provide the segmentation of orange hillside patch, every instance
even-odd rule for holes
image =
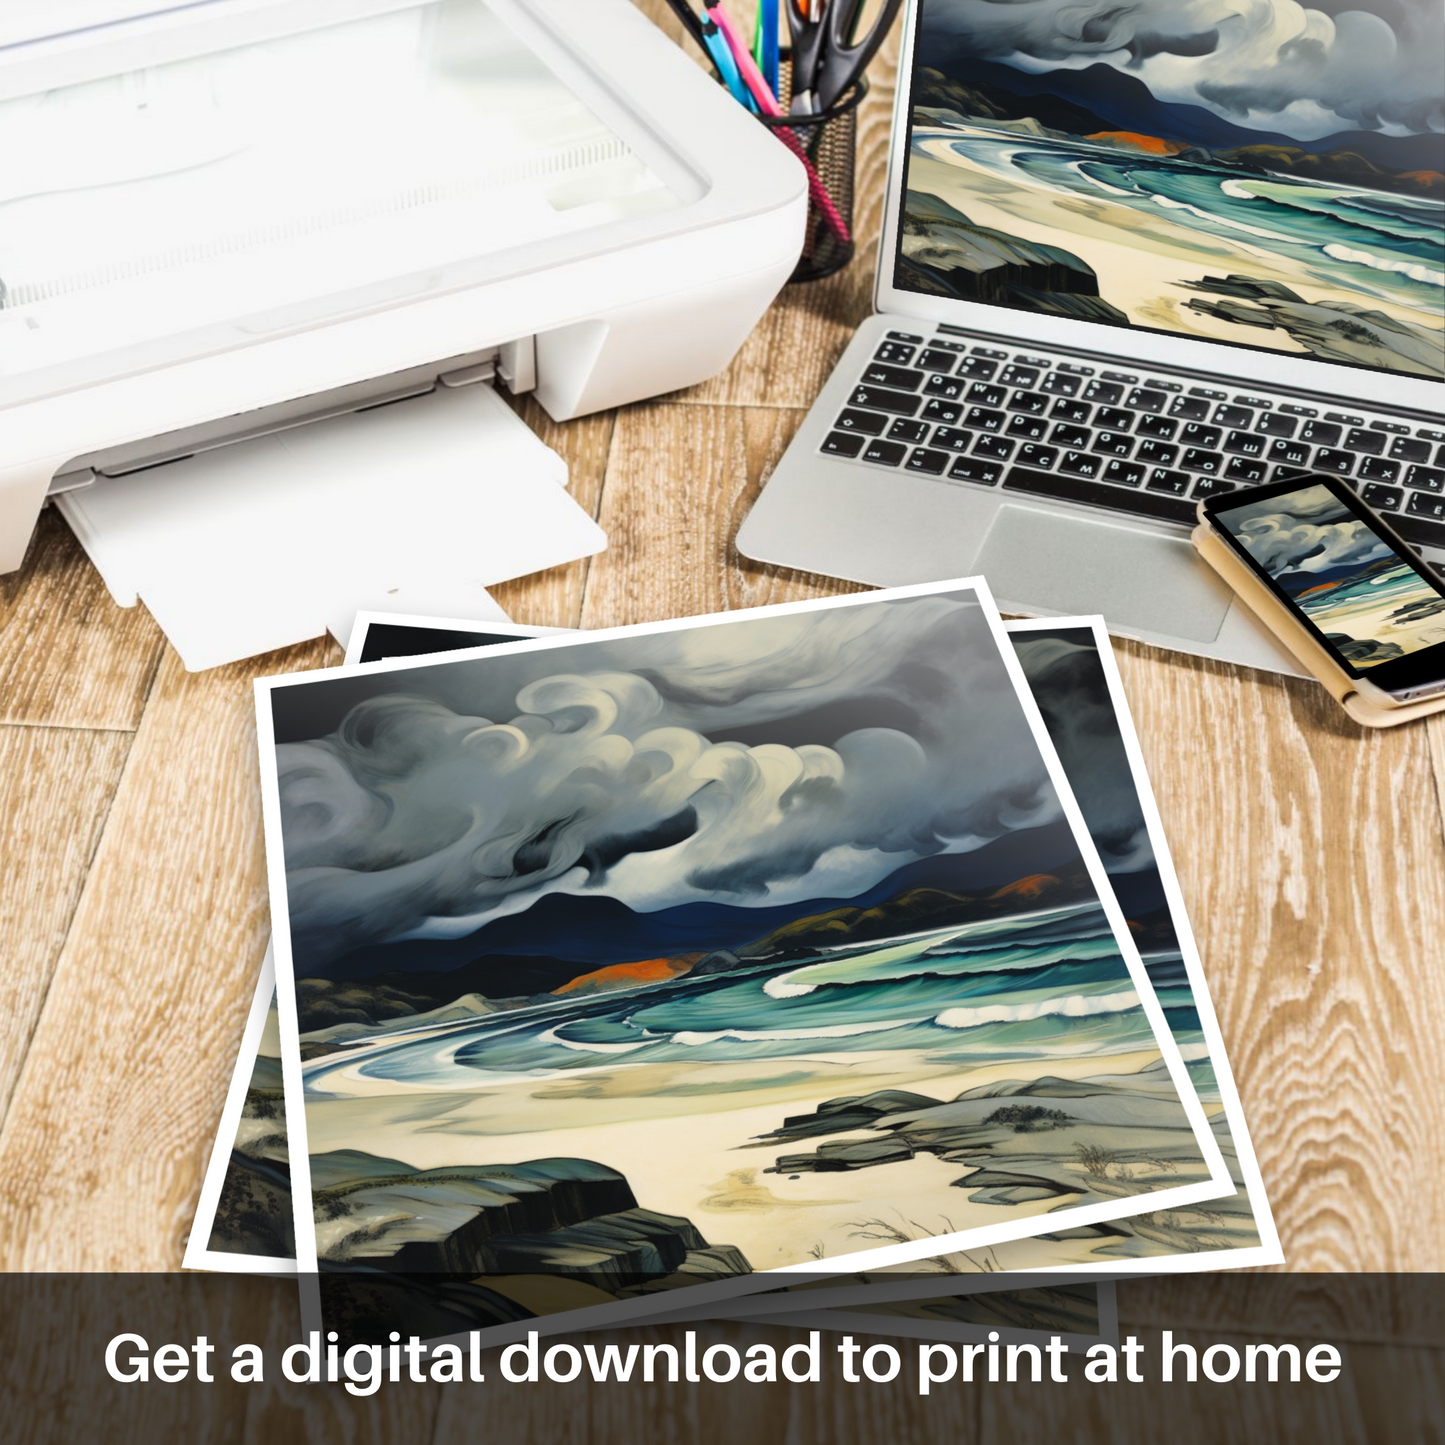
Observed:
[[[556,996],[583,989],[630,987],[668,980],[686,972],[705,955],[695,953],[672,958],[664,957],[617,964],[599,969],[571,980],[552,991]]]
[[[996,890],[991,896],[995,898],[1014,896],[1031,899],[1036,898],[1049,889],[1058,886],[1060,880],[1053,875],[1043,874],[1035,874],[1017,880]]]
[[[1401,178],[1411,181],[1427,189],[1432,189],[1438,186],[1445,186],[1445,175],[1440,172],[1431,170],[1419,170],[1401,173]]]
[[[1176,155],[1186,148],[1180,144],[1149,135],[1125,131],[1105,131],[1086,136],[1085,139],[1105,141],[1129,145],[1151,154],[1167,156]]]

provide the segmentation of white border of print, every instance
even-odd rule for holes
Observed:
[[[1124,1208],[1115,1200],[1070,1210],[1071,1227],[1135,1213],[1208,1200],[1234,1191],[1234,1186],[1178,1051],[1060,765],[984,579],[976,577],[692,618],[676,619],[586,633],[584,641],[650,635],[727,624],[742,620],[872,604],[886,599],[973,591],[997,646],[1125,962],[1211,1177],[1198,1183],[1137,1196]],[[288,1097],[304,1098],[287,899],[271,701],[272,692],[356,675],[344,669],[256,679],[257,730],[285,1082]],[[1033,1217],[837,1256],[824,1262],[802,1263],[688,1288],[689,1303],[733,1297],[775,1288],[787,1275],[843,1274],[911,1262],[941,1253],[1028,1237],[1058,1226],[1052,1216]],[[298,1266],[301,1277],[303,1315],[308,1328],[320,1327],[320,1301],[304,1110],[297,1119],[288,1117]],[[547,1334],[659,1313],[665,1303],[655,1295],[500,1326],[481,1332],[488,1343],[523,1337],[530,1329]],[[401,671],[579,645],[574,633],[437,655],[372,663],[367,672]]]
[[[182,1260],[183,1268],[232,1273],[291,1276],[296,1272],[295,1259],[214,1250],[209,1247],[215,1216],[263,1034],[274,990],[275,969],[272,947],[268,943],[240,1043],[238,1055],[204,1177],[195,1215]]]

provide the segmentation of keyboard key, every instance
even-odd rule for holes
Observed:
[[[1201,398],[1216,401],[1228,401],[1228,394],[1219,390],[1198,386],[1190,387],[1189,393],[1190,397]]]
[[[1094,375],[1094,369],[1090,367],[1067,362],[1059,362],[1057,367],[1059,371],[1070,373],[1086,378]]]
[[[1135,454],[1137,460],[1150,465],[1171,466],[1177,458],[1178,450],[1176,446],[1154,440],[1146,440],[1140,444]]]
[[[907,454],[907,448],[904,444],[875,438],[869,441],[862,455],[863,460],[887,466],[899,466]]]
[[[1270,400],[1255,396],[1247,395],[1236,395],[1233,399],[1234,403],[1242,406],[1259,409],[1270,409],[1273,404]]]
[[[1276,439],[1270,443],[1268,455],[1271,461],[1287,466],[1304,467],[1308,464],[1310,456],[1310,446],[1296,440]]]
[[[1364,427],[1364,419],[1358,416],[1336,412],[1325,412],[1325,420],[1337,423],[1345,426]]]
[[[956,354],[950,351],[931,347],[925,350],[918,356],[915,364],[924,370],[946,374],[953,373],[958,364],[959,359]]]
[[[1015,465],[1009,471],[1004,483],[1005,489],[1105,507],[1113,511],[1191,524],[1195,519],[1194,505],[1185,499],[1144,490],[1128,490],[1074,475],[1040,472]]]
[[[1299,426],[1298,420],[1292,416],[1278,413],[1265,413],[1258,418],[1256,430],[1264,436],[1290,438],[1294,436]]]
[[[1168,400],[1166,392],[1145,388],[1136,388],[1129,394],[1127,405],[1135,410],[1150,413],[1157,413],[1162,411]]]
[[[1366,505],[1381,511],[1392,511],[1399,507],[1404,495],[1400,488],[1377,484],[1369,484],[1362,489],[1361,496]]]
[[[898,417],[887,431],[888,438],[914,444],[922,443],[928,436],[930,428],[926,421]]]
[[[969,349],[965,343],[946,339],[935,336],[929,344],[936,349],[951,351],[960,357]],[[975,351],[987,355],[1002,355],[1003,353],[982,352],[982,348],[974,348]]]
[[[867,439],[864,435],[857,433],[847,433],[834,431],[829,433],[822,443],[821,450],[825,453],[847,457],[857,457],[863,448]]]
[[[1008,353],[1002,350],[980,346],[972,346],[971,353],[976,356],[1004,361],[1008,360]]]
[[[1411,466],[1407,470],[1404,480],[1407,486],[1415,489],[1437,493],[1445,491],[1445,469],[1420,466]]]
[[[895,365],[908,365],[913,362],[916,352],[914,346],[894,341],[885,341],[874,354],[874,360]]]
[[[1169,407],[1169,416],[1179,419],[1194,422],[1202,421],[1209,415],[1211,408],[1208,402],[1201,397],[1192,396],[1176,396]]]
[[[907,470],[933,475],[943,475],[951,458],[948,452],[924,448],[917,448],[908,457]]]
[[[1223,450],[1234,455],[1255,458],[1263,455],[1267,441],[1266,437],[1257,433],[1241,431],[1232,431],[1225,439]]]
[[[1125,409],[1108,406],[1100,406],[1095,414],[1094,424],[1109,431],[1126,432],[1131,431],[1135,418],[1135,414]]]
[[[1048,423],[1044,418],[1027,415],[1015,415],[1007,427],[1007,436],[1037,441],[1044,437],[1048,429]]]
[[[1146,415],[1140,417],[1135,428],[1136,435],[1165,440],[1173,439],[1178,429],[1179,421],[1167,417]]]
[[[1391,516],[1390,523],[1399,534],[1408,542],[1416,546],[1428,546],[1445,549],[1445,525],[1419,516],[1411,516],[1404,513],[1396,513]]]
[[[1015,355],[1014,362],[1020,366],[1031,367],[1041,370],[1047,369],[1051,362],[1047,359],[1028,355],[1020,353]]]
[[[951,424],[956,423],[963,415],[963,407],[937,398],[931,398],[926,402],[921,415],[930,421]]]
[[[888,426],[888,417],[879,414],[853,410],[844,410],[835,423],[835,429],[842,431],[854,431],[869,435],[881,435]]]
[[[969,457],[959,458],[953,462],[948,475],[952,478],[988,485],[995,485],[1003,473],[1003,467],[998,463]]]
[[[1058,451],[1055,447],[1024,444],[1018,454],[1018,460],[1022,465],[1046,470],[1054,467],[1058,458]]]
[[[1400,463],[1382,458],[1371,457],[1363,459],[1357,476],[1363,480],[1390,483],[1397,479],[1400,469]]]
[[[1394,460],[1415,463],[1425,463],[1429,461],[1431,449],[1429,442],[1402,437],[1395,437],[1392,441],[1387,455]]]
[[[980,436],[974,446],[972,455],[1000,461],[1007,460],[1014,450],[1015,443],[1004,438],[992,436]]]
[[[1223,470],[1223,458],[1219,453],[1206,450],[1202,448],[1194,447],[1185,450],[1179,464],[1188,470],[1209,475],[1217,475]]]
[[[1030,388],[1036,385],[1040,372],[1036,367],[1016,364],[1010,364],[1004,368],[999,377],[1000,383],[1007,386]]]
[[[1147,469],[1136,462],[1115,459],[1108,462],[1103,473],[1103,479],[1110,483],[1132,487],[1138,486],[1144,478]]]
[[[1007,390],[1001,386],[976,382],[969,388],[965,399],[970,403],[990,407],[1000,407],[1008,396]]]
[[[1106,370],[1100,374],[1106,380],[1132,385],[1138,381],[1138,377],[1132,374]]]
[[[992,380],[998,369],[997,361],[982,358],[977,356],[965,358],[958,366],[958,375],[971,379],[986,381]]]
[[[1436,495],[1419,492],[1412,492],[1408,500],[1406,510],[1409,515],[1437,520],[1445,520],[1445,494]]]
[[[928,377],[924,390],[929,395],[951,400],[961,398],[966,386],[965,380],[935,372]]]
[[[1384,452],[1387,440],[1386,436],[1377,431],[1361,429],[1357,427],[1350,429],[1345,438],[1345,446],[1354,451],[1367,455],[1378,455]]]
[[[1234,457],[1226,464],[1224,476],[1235,482],[1252,483],[1262,482],[1266,477],[1268,470],[1266,463],[1259,459],[1242,457]]]
[[[1149,490],[1183,496],[1189,488],[1190,479],[1186,472],[1157,468],[1151,472],[1147,485]]]
[[[1184,444],[1199,447],[1212,448],[1218,445],[1222,435],[1220,428],[1209,426],[1205,426],[1195,423],[1188,423],[1182,429],[1179,440]]]
[[[895,330],[891,330],[886,333],[887,339],[917,345],[925,341],[923,336]]]
[[[1371,429],[1388,433],[1408,436],[1409,428],[1404,424],[1377,419],[1369,423]]]
[[[1313,418],[1318,416],[1318,410],[1290,403],[1283,403],[1280,407],[1281,412],[1302,418]]]
[[[1146,378],[1144,386],[1168,393],[1177,393],[1183,391],[1180,383],[1152,378]]]
[[[1437,467],[1445,467],[1445,445],[1442,445],[1436,453],[1434,464]]]
[[[922,371],[893,366],[878,362],[872,362],[865,369],[862,376],[863,383],[906,390],[917,390],[923,383],[924,375]]]
[[[1015,393],[1008,403],[1008,410],[1025,413],[1030,415],[1041,416],[1048,410],[1049,399],[1045,394],[1038,392],[1019,391]]]
[[[1086,423],[1092,414],[1093,406],[1081,401],[1062,398],[1055,401],[1049,415],[1054,418],[1063,421],[1075,423]]]
[[[1352,473],[1356,459],[1352,453],[1339,449],[1323,447],[1316,452],[1314,466],[1320,470],[1332,472],[1346,476]]]
[[[1330,423],[1314,420],[1306,422],[1300,434],[1301,441],[1334,448],[1339,442],[1342,435],[1342,429],[1338,426]]]
[[[1054,427],[1050,440],[1065,447],[1078,449],[1087,447],[1090,440],[1091,434],[1087,429],[1061,423]]]
[[[1075,451],[1066,451],[1059,465],[1059,471],[1078,477],[1093,478],[1099,476],[1104,464],[1102,458]]]
[[[1065,397],[1076,397],[1082,383],[1080,377],[1056,370],[1044,378],[1041,389],[1048,394]]]
[[[1091,449],[1096,452],[1119,457],[1128,457],[1132,452],[1134,443],[1132,438],[1115,432],[1101,432],[1096,435]]]
[[[873,386],[859,385],[849,399],[851,406],[898,415],[911,416],[916,415],[921,403],[920,398],[915,395]]]
[[[965,414],[964,421],[965,425],[987,432],[998,432],[1002,430],[1006,418],[1002,411],[992,410],[979,406],[971,406]]]
[[[953,427],[942,426],[935,429],[932,439],[932,445],[955,452],[962,452],[968,449],[977,434],[971,431]]]
[[[1250,426],[1254,419],[1254,413],[1250,408],[1227,404],[1222,404],[1215,409],[1213,421],[1221,427],[1234,428],[1242,428]]]
[[[1193,499],[1201,499],[1235,490],[1234,484],[1217,478],[1203,477],[1196,481],[1190,494]]]
[[[1440,442],[1445,443],[1445,432],[1436,429],[1420,427],[1416,431],[1416,436],[1431,442]]]
[[[1084,391],[1084,399],[1110,405],[1117,403],[1124,393],[1124,387],[1117,383],[1095,379],[1090,381]]]

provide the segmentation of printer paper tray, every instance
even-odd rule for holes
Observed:
[[[144,601],[191,670],[209,668],[318,636],[328,629],[344,642],[356,611],[365,608],[485,619],[497,615],[486,586],[592,554],[606,546],[602,530],[565,492],[566,467],[486,384],[453,388],[267,435],[61,494],[54,498],[120,605]]]

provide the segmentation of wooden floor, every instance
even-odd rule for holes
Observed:
[[[178,1267],[268,929],[253,731],[251,677],[337,662],[338,648],[324,641],[198,675],[187,674],[145,611],[117,609],[58,515],[47,511],[22,570],[0,582],[0,1268],[11,1270],[170,1270]],[[1291,1271],[1445,1269],[1445,832],[1445,718],[1377,734],[1354,727],[1316,686],[1118,643],[1121,666]],[[571,465],[571,491],[605,528],[611,546],[599,558],[497,588],[498,599],[523,623],[596,627],[833,594],[843,583],[744,563],[731,545],[735,531],[857,321],[868,312],[874,254],[870,244],[841,277],[786,291],[726,374],[687,392],[559,426],[524,400],[520,409]],[[876,236],[892,88],[886,63],[864,108],[859,159],[860,231]]]

